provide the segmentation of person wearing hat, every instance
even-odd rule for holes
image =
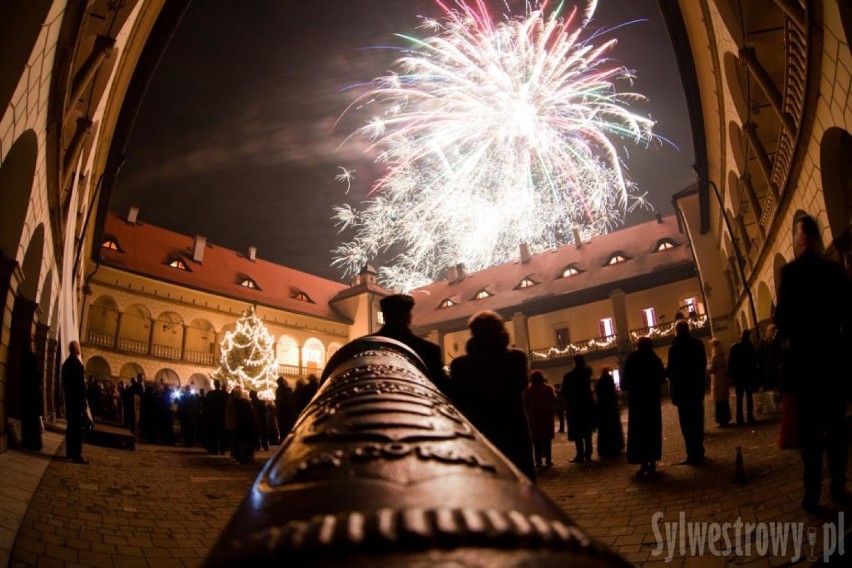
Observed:
[[[383,298],[380,302],[385,324],[375,335],[386,337],[399,341],[412,349],[423,361],[429,372],[429,377],[442,393],[449,396],[449,381],[444,371],[442,352],[439,346],[415,335],[410,329],[411,319],[411,313],[415,303],[412,296],[403,294],[395,294]]]

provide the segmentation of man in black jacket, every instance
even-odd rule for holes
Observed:
[[[706,349],[703,342],[690,336],[689,321],[681,319],[675,324],[676,336],[669,349],[667,373],[670,383],[670,392],[672,403],[677,406],[680,425],[686,447],[687,459],[681,465],[698,465],[704,457],[705,451],[703,444],[704,432],[704,419],[705,373],[707,365]]]
[[[84,368],[80,358],[81,352],[79,342],[71,341],[69,345],[69,356],[62,365],[61,374],[65,397],[66,415],[67,422],[66,433],[66,457],[76,463],[85,464],[89,463],[82,456],[83,432],[87,420],[86,413],[87,402],[86,397],[86,386],[84,376]]]
[[[734,383],[736,392],[736,423],[742,425],[744,421],[743,414],[743,396],[746,400],[747,422],[752,425],[755,421],[754,414],[753,391],[757,383],[757,354],[754,346],[750,341],[750,330],[743,329],[740,341],[731,346],[728,364],[728,372]]]
[[[410,329],[411,319],[411,313],[414,306],[414,299],[409,295],[395,294],[383,298],[380,302],[385,324],[375,335],[382,336],[397,340],[411,348],[423,361],[429,372],[429,377],[439,390],[449,396],[449,381],[443,368],[443,359],[441,349],[438,345],[421,338],[412,333]]]
[[[797,258],[782,268],[778,304],[774,315],[779,337],[789,342],[788,358],[793,391],[799,407],[801,451],[804,468],[804,493],[802,506],[808,513],[818,513],[822,476],[822,448],[826,447],[831,478],[830,489],[832,497],[836,502],[845,504],[852,501],[845,488],[848,453],[847,438],[844,418],[849,384],[848,356],[850,347],[843,334],[848,332],[852,321],[846,277],[841,266],[824,258],[820,253],[821,237],[815,219],[804,215],[794,221],[794,251]]]

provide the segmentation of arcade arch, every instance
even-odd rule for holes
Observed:
[[[85,373],[86,377],[93,376],[100,380],[112,380],[112,375],[110,367],[107,361],[103,358],[99,356],[92,356],[87,359],[85,367]]]
[[[136,377],[141,374],[144,375],[144,370],[138,363],[130,362],[123,365],[119,373],[119,377],[128,382],[131,378]]]
[[[850,249],[850,225],[852,225],[852,136],[844,129],[834,127],[827,129],[820,143],[820,155],[823,195],[832,241],[839,245],[844,252]]]
[[[315,338],[311,337],[305,341],[302,350],[303,365],[308,373],[316,373],[324,368],[325,360],[325,348],[322,342]]]
[[[155,384],[160,384],[169,385],[175,388],[179,388],[181,384],[179,376],[172,368],[162,368],[155,374],[154,379]]]
[[[26,220],[35,177],[38,153],[38,140],[34,131],[28,129],[14,143],[0,165],[0,255],[10,259],[17,259],[20,242]]]
[[[3,55],[0,59],[0,109],[6,109],[21,79],[24,75],[24,71],[40,34],[51,5],[52,0],[21,0],[10,6],[4,6],[5,10],[14,11],[14,17],[8,17],[0,18],[0,51]]]
[[[771,319],[773,306],[774,305],[773,298],[768,285],[765,282],[761,281],[758,286],[758,307],[757,305],[759,323],[767,321]]]

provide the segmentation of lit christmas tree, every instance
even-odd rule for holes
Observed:
[[[276,387],[275,380],[277,365],[275,357],[274,339],[252,307],[236,323],[236,329],[232,332],[227,332],[221,344],[220,366],[212,377],[224,382],[232,388],[238,385],[246,392],[256,390],[260,399],[274,400]]]

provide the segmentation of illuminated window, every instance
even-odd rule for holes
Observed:
[[[701,314],[700,305],[697,297],[692,297],[690,298],[686,298],[681,309],[689,316],[693,314],[699,315]]]
[[[111,250],[119,251],[121,250],[118,243],[115,239],[111,238],[106,238],[102,243],[101,247]]]
[[[562,273],[562,278],[566,278],[574,275],[579,274],[579,270],[577,269],[575,265],[570,265],[564,269]]]
[[[613,265],[625,262],[627,259],[623,255],[619,254],[615,254],[610,257],[610,258],[607,263],[607,265]]]
[[[294,296],[295,299],[300,301],[310,303],[314,303],[314,302],[307,294],[303,292],[300,292]]]
[[[456,305],[456,302],[449,298],[446,298],[439,306],[439,308],[447,308]]]
[[[531,279],[532,278],[526,277],[518,284],[517,288],[525,288],[530,287],[536,285],[536,282]]]
[[[656,252],[658,252],[666,250],[673,249],[675,245],[670,241],[668,240],[661,240],[657,245],[655,249]]]
[[[188,271],[188,268],[186,264],[180,259],[174,259],[168,264],[169,266],[180,270],[187,271]]]
[[[653,307],[649,307],[642,310],[643,326],[647,328],[653,327],[657,325],[655,310]]]
[[[606,338],[615,335],[614,322],[612,318],[604,318],[599,320],[599,332],[601,338]]]
[[[612,369],[612,374],[616,389],[620,391],[620,371],[617,369]]]
[[[486,290],[484,289],[477,292],[477,293],[474,298],[474,299],[479,300],[487,298],[493,295]]]
[[[244,278],[240,283],[241,286],[252,289],[259,289],[259,287],[255,281],[250,278]]]
[[[377,314],[377,321],[379,325],[383,325],[385,324],[385,320],[384,315],[382,311],[378,311]]]

